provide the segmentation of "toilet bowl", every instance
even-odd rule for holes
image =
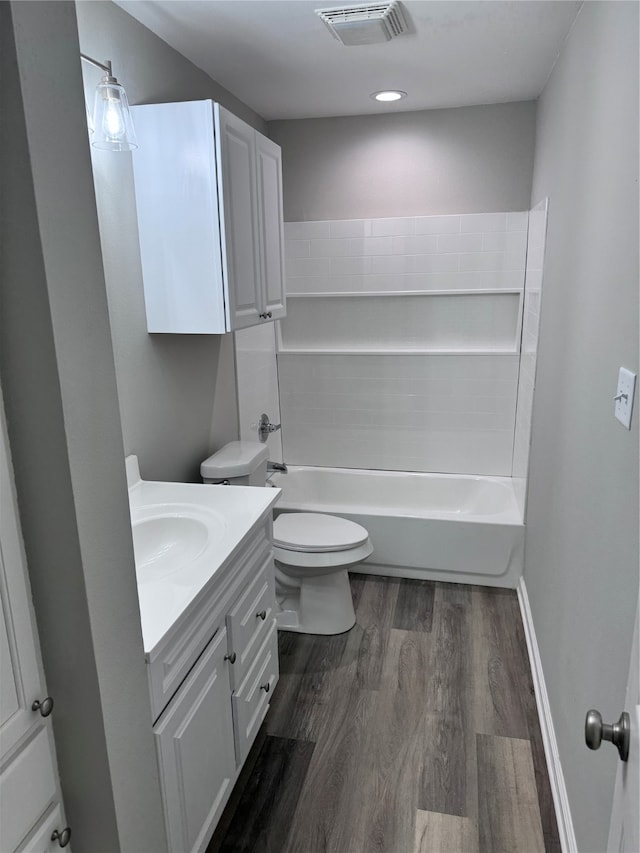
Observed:
[[[366,529],[358,524],[339,517],[317,513],[284,513],[277,516],[273,527],[276,597],[279,609],[276,618],[279,629],[304,633],[329,635],[345,632],[356,623],[347,570],[374,552]],[[204,483],[265,485],[268,450],[263,443],[239,441],[230,443],[202,463],[201,474]]]
[[[356,623],[347,569],[369,556],[373,551],[366,529],[359,524],[334,516],[317,513],[284,513],[275,519],[273,535],[276,576],[276,593],[280,611],[277,616],[278,625],[287,630],[317,634],[337,634],[348,630]]]

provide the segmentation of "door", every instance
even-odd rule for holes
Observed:
[[[278,319],[286,315],[285,301],[283,221],[281,150],[279,146],[261,134],[256,134],[256,162],[260,208],[259,220],[261,247],[262,273],[263,311],[270,315],[269,319]]]
[[[629,675],[626,694],[625,710],[630,714],[631,736],[628,761],[618,763],[613,805],[608,844],[609,853],[638,853],[640,849],[640,690],[639,676],[640,660],[639,626],[640,614],[640,599],[639,597],[632,647]]]
[[[260,254],[257,215],[258,207],[255,156],[255,130],[216,103],[215,110],[216,157],[217,161],[219,205],[225,213],[220,218],[221,238],[223,253],[223,267],[229,324],[229,329],[239,329],[260,322],[259,315],[262,310],[260,295]]]
[[[175,853],[201,853],[205,850],[231,791],[236,775],[230,686],[225,655],[227,651],[227,631],[223,628],[213,639],[154,727],[160,767],[170,848]]]
[[[0,850],[7,853],[20,850],[51,851],[58,847],[58,840],[50,838],[55,831],[62,833],[65,828],[49,704],[43,704],[47,694],[40,659],[40,651],[16,503],[8,440],[0,391],[0,667],[2,674],[0,682]],[[34,702],[43,703],[41,709],[33,707]],[[68,832],[60,841],[66,840]]]

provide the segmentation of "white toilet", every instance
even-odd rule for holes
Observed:
[[[275,520],[273,528],[276,594],[280,609],[277,618],[278,628],[304,633],[330,635],[347,631],[356,623],[347,569],[368,557],[373,551],[366,529],[358,524],[332,515],[302,513],[282,513]],[[268,451],[266,445],[258,442],[236,441],[230,443],[204,461],[201,466],[201,475],[204,483],[266,486]]]

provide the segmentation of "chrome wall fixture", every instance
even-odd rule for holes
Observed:
[[[264,413],[260,417],[258,428],[258,436],[260,442],[265,443],[267,440],[269,434],[281,429],[281,424],[271,424],[268,414]]]
[[[113,151],[129,151],[138,147],[133,123],[125,90],[112,73],[112,63],[107,60],[100,62],[86,55],[81,53],[81,59],[104,72],[104,75],[96,88],[92,118],[91,136],[91,144],[96,148]]]

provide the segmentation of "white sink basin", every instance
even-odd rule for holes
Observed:
[[[280,489],[243,486],[230,487],[215,485],[141,480],[137,457],[132,455],[126,461],[129,504],[134,546],[135,565],[144,649],[149,661],[159,645],[206,589],[209,595],[215,583],[222,583],[231,565],[238,547],[255,524],[267,519],[280,493]]]
[[[217,543],[223,536],[227,526],[224,518],[214,511],[198,506],[186,504],[145,506],[132,513],[132,527],[137,579],[141,583],[158,580],[186,568],[201,556],[207,548]]]

